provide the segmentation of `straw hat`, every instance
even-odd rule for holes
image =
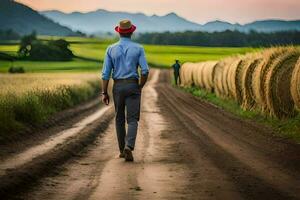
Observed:
[[[136,30],[136,26],[133,25],[130,20],[121,20],[119,23],[119,25],[115,27],[115,31],[119,33],[132,33]]]

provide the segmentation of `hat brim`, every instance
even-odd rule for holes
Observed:
[[[136,30],[136,26],[132,25],[129,29],[122,29],[118,26],[115,27],[115,31],[119,33],[124,33],[124,34],[128,33],[132,33]]]

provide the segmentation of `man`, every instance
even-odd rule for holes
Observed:
[[[180,74],[180,67],[181,67],[179,63],[179,60],[175,60],[175,64],[172,65],[174,73],[175,84],[178,85],[178,81],[179,79],[179,84],[181,83]]]
[[[109,81],[111,74],[114,81],[113,90],[113,95],[116,117],[115,119],[117,135],[120,153],[119,157],[123,158],[127,161],[132,161],[134,160],[132,152],[134,150],[137,133],[138,123],[140,115],[140,110],[141,92],[147,80],[149,71],[148,65],[145,57],[145,53],[143,47],[131,41],[131,37],[136,28],[129,20],[122,20],[114,30],[120,34],[120,41],[112,45],[107,48],[106,54],[103,66],[102,77],[103,82],[102,87],[102,102],[108,105],[110,99],[107,90]],[[125,123],[125,108],[126,110],[126,116],[128,127],[126,136]],[[139,77],[138,68],[139,66],[141,69],[141,77]]]

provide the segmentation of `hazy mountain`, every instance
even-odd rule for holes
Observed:
[[[108,32],[112,32],[114,27],[120,19],[131,19],[138,27],[138,32],[161,32],[168,31],[172,32],[190,30],[200,30],[209,32],[231,30],[238,30],[243,32],[247,32],[253,30],[264,32],[284,31],[291,30],[300,30],[300,21],[267,20],[261,21],[257,21],[243,25],[239,24],[232,24],[228,22],[220,21],[215,21],[209,22],[203,25],[189,21],[173,13],[163,16],[158,16],[156,15],[150,16],[140,13],[112,12],[100,9],[96,11],[84,13],[79,12],[65,13],[58,11],[45,11],[41,13],[55,21],[74,29],[89,33]]]
[[[252,23],[247,24],[243,26],[244,30],[244,31],[255,30],[261,32],[268,32],[287,31],[296,30],[300,31],[300,20],[289,21],[279,20],[265,20],[261,21],[256,21]]]
[[[300,20],[291,21],[277,20],[264,20],[260,21],[257,21],[250,23],[242,25],[238,24],[232,24],[227,22],[221,21],[215,21],[207,23],[201,26],[201,30],[209,32],[219,31],[232,30],[237,30],[243,32],[248,32],[252,30],[254,30],[258,32],[268,32],[289,31],[296,30],[300,31]]]
[[[237,24],[232,24],[228,22],[226,22],[217,20],[215,21],[209,22],[203,25],[202,25],[200,29],[203,31],[211,32],[215,32],[215,31],[219,32],[227,30],[233,30],[240,29],[241,27],[241,25]]]
[[[28,34],[35,30],[38,34],[47,35],[72,35],[75,33],[70,29],[60,25],[40,14],[36,11],[22,4],[15,2],[12,0],[0,0],[0,29],[4,30],[11,29],[20,34]]]
[[[156,15],[150,16],[140,13],[133,13],[135,14],[124,12],[112,12],[104,10],[97,10],[97,11],[85,13],[75,12],[68,14],[58,11],[46,11],[41,13],[55,21],[74,29],[89,33],[102,32],[111,32],[117,23],[122,19],[130,19],[137,27],[139,32],[149,32],[158,31],[156,32],[172,31],[199,30],[199,24],[194,23],[187,20],[173,13],[163,16],[158,16]]]

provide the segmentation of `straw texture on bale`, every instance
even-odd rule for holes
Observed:
[[[229,58],[223,68],[222,76],[222,80],[223,92],[224,97],[232,97],[229,90],[229,82],[228,77],[230,66],[230,65],[233,60],[230,57],[230,60]]]
[[[291,88],[292,73],[296,63],[299,57],[300,53],[298,49],[288,49],[283,55],[278,57],[273,63],[269,69],[267,73],[265,84],[266,99],[268,111],[270,112],[270,115],[280,118],[292,117],[296,114],[294,108],[294,102],[291,93],[291,91],[287,88]]]
[[[250,110],[254,108],[255,104],[255,100],[254,95],[252,84],[252,79],[254,72],[255,68],[258,66],[261,61],[261,59],[258,59],[252,56],[248,56],[245,61],[245,65],[243,66],[242,75],[242,80],[241,78],[242,84],[242,98],[243,96],[242,104],[242,108]]]
[[[193,75],[193,79],[195,86],[197,86],[201,88],[203,88],[202,79],[202,72],[204,63],[196,63],[194,64]]]
[[[213,79],[214,89],[217,96],[220,97],[222,96],[222,73],[223,67],[225,64],[225,62],[221,60],[222,61],[219,61],[216,65],[214,70]]]
[[[205,62],[203,68],[202,72],[203,86],[207,91],[212,92],[214,91],[214,83],[213,85],[214,72],[217,62],[212,61],[210,62]]]
[[[231,57],[218,62],[215,66],[213,72],[214,72],[213,77],[213,81],[214,87],[216,94],[218,97],[227,98],[229,93],[228,83],[227,79],[228,69],[230,67],[228,67],[232,61]]]
[[[193,84],[193,69],[195,64],[193,63],[184,63],[181,68],[180,72],[181,82],[182,86],[192,86]]]
[[[296,108],[299,112],[300,110],[300,59],[299,57],[297,64],[296,64],[292,74],[291,87],[291,92],[295,105]]]
[[[254,92],[254,96],[256,104],[261,105],[257,107],[263,112],[266,112],[267,108],[266,98],[265,95],[266,93],[264,85],[266,80],[267,73],[269,69],[272,65],[276,58],[282,55],[286,50],[286,48],[285,48],[279,47],[281,48],[272,48],[268,49],[261,53],[262,61],[256,68],[254,72],[254,74],[252,82]]]
[[[228,80],[229,92],[231,97],[235,100],[239,102],[241,101],[240,96],[238,93],[237,88],[237,78],[238,72],[240,69],[242,61],[240,57],[239,59],[238,56],[231,64],[229,67],[229,71],[227,79]]]
[[[245,56],[243,57],[241,57],[241,59],[237,68],[236,71],[235,81],[236,85],[236,95],[237,103],[240,105],[242,105],[243,101],[243,72],[245,65],[249,62],[246,58]]]

